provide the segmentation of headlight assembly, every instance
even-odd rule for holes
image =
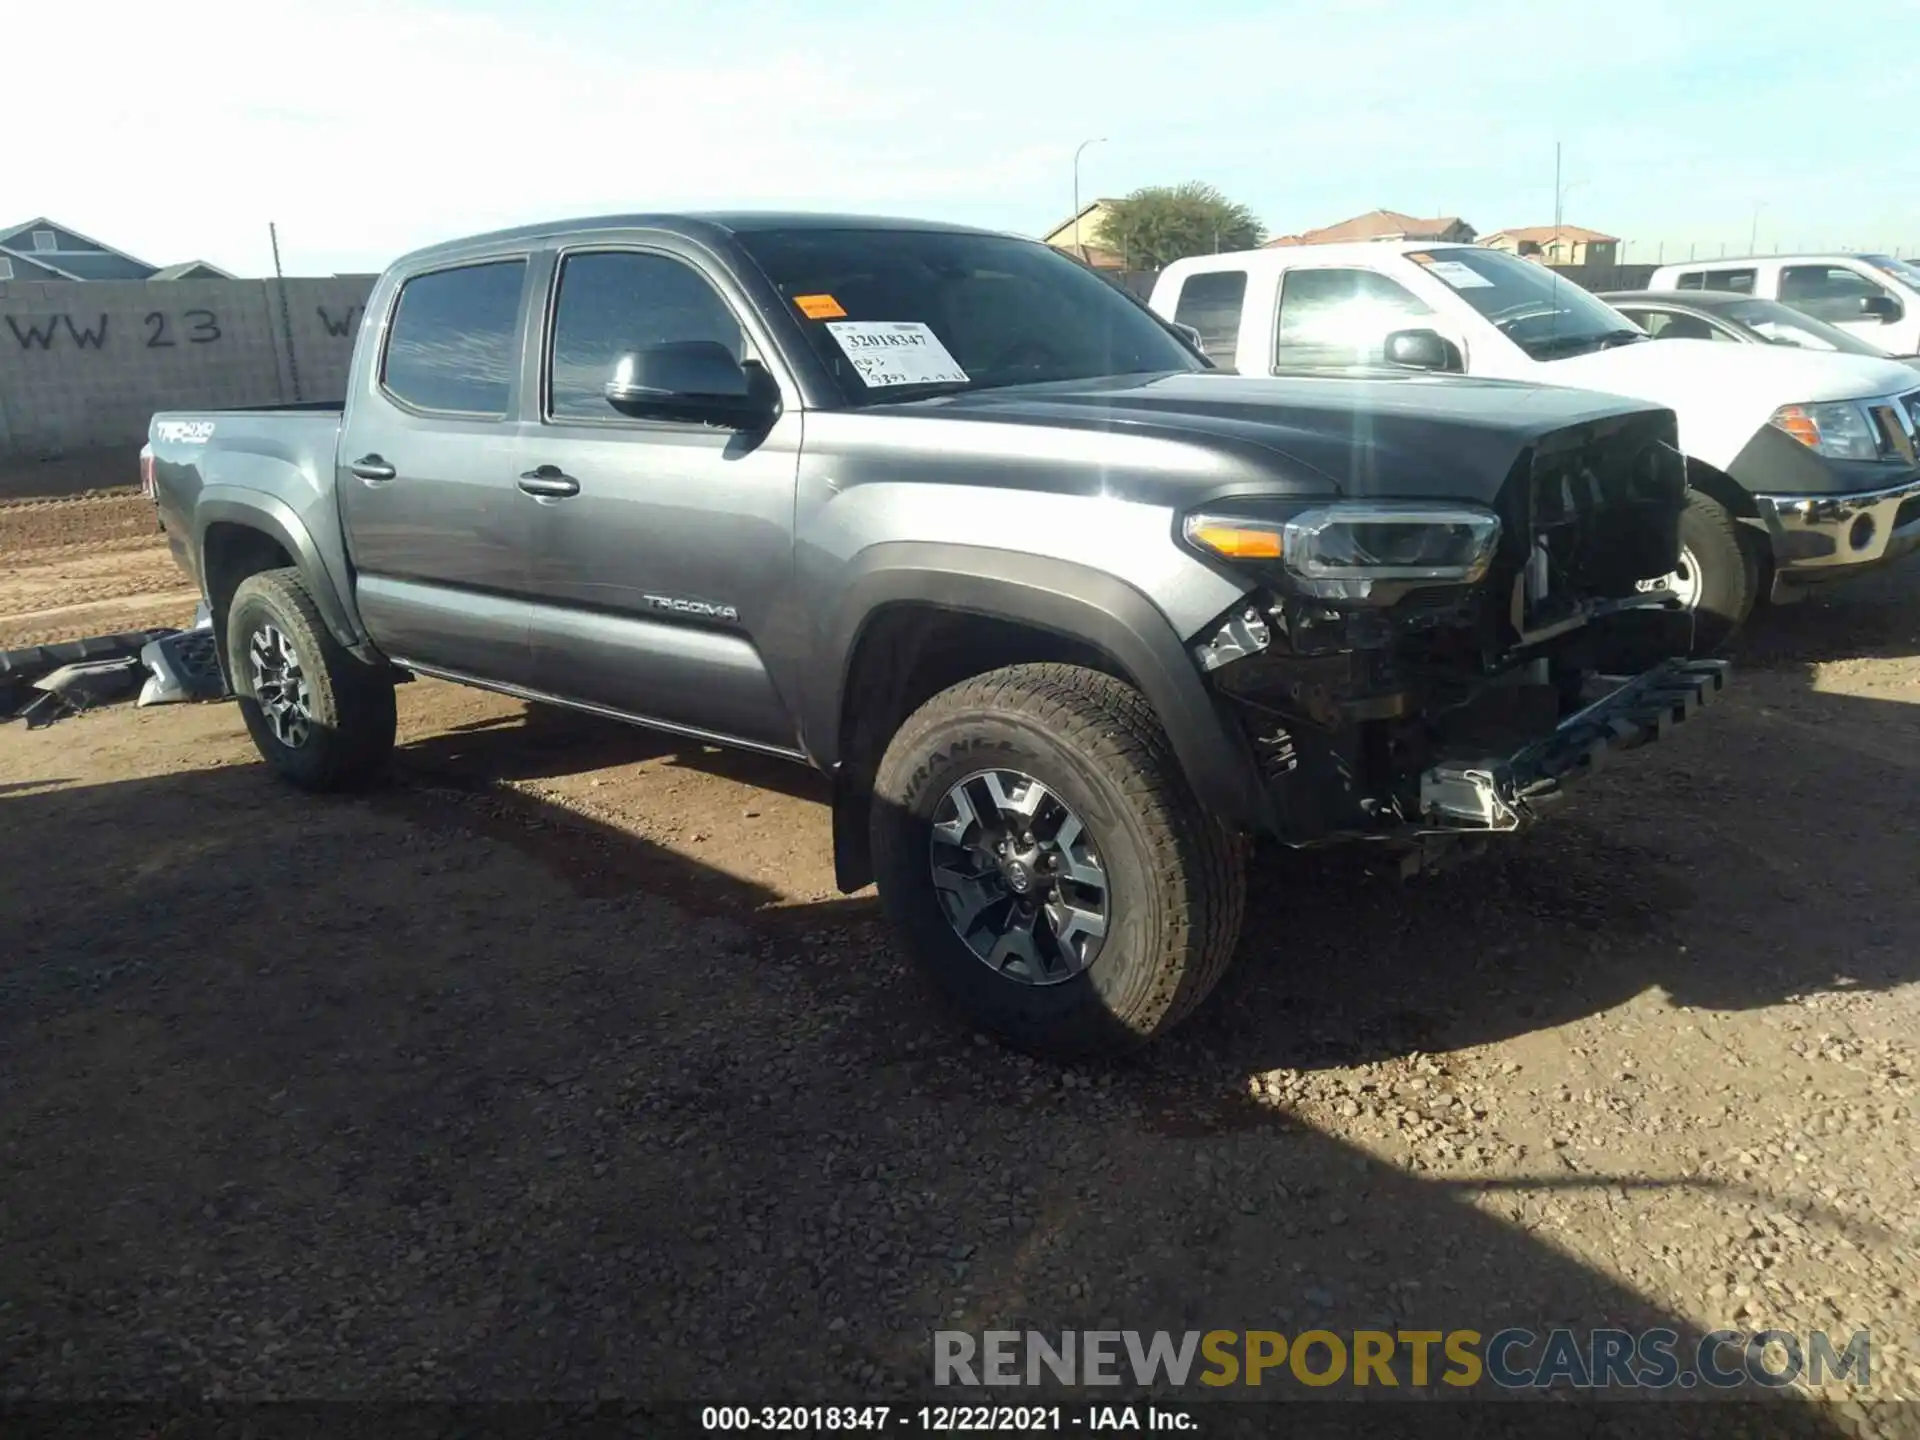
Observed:
[[[1331,599],[1366,600],[1377,581],[1470,585],[1485,577],[1500,536],[1500,519],[1493,513],[1470,506],[1387,502],[1339,502],[1305,510],[1284,520],[1261,520],[1214,514],[1193,514],[1184,521],[1184,536],[1196,547],[1230,560],[1277,561],[1301,592]]]
[[[1829,458],[1872,461],[1881,458],[1880,437],[1865,406],[1855,401],[1784,405],[1774,412],[1769,422],[1809,448]]]

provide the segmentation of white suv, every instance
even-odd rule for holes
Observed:
[[[1738,258],[1664,266],[1656,270],[1644,289],[1662,291],[1704,290],[1750,295],[1775,301],[1842,328],[1891,355],[1910,356],[1920,353],[1920,264],[1878,254],[1859,253]]]

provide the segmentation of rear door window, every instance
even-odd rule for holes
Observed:
[[[1174,316],[1176,322],[1190,326],[1199,332],[1206,355],[1225,370],[1234,368],[1248,279],[1246,270],[1227,270],[1189,275],[1181,288]]]
[[[518,258],[428,272],[406,281],[401,290],[383,357],[381,383],[390,396],[415,409],[437,413],[497,418],[505,417],[519,358],[517,334],[526,261]]]
[[[1429,306],[1397,282],[1370,270],[1330,268],[1287,271],[1282,281],[1274,358],[1275,368],[1347,368],[1385,364],[1385,336],[1399,329],[1416,328],[1434,313]]]
[[[1740,269],[1694,270],[1679,273],[1674,288],[1681,290],[1710,290],[1746,294],[1754,294],[1756,275],[1754,268]]]

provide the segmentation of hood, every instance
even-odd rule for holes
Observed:
[[[1085,490],[1162,503],[1181,503],[1199,493],[1262,492],[1494,501],[1521,452],[1550,433],[1581,427],[1610,431],[1639,423],[1672,442],[1672,418],[1664,408],[1596,392],[1460,376],[1349,377],[1315,376],[1249,377],[1201,373],[1149,377],[1118,377],[992,389],[869,408],[863,414],[946,422],[911,448],[938,452],[929,468],[959,479],[975,460],[990,463],[995,484]],[[979,435],[960,435],[948,425],[980,424]]]
[[[1897,359],[1801,350],[1783,346],[1749,345],[1688,339],[1641,342],[1543,364],[1541,377],[1556,385],[1588,385],[1671,405],[1702,390],[1736,388],[1769,413],[1782,404],[1868,398],[1914,389],[1914,370]]]

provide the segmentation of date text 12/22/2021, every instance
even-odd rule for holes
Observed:
[[[1199,1428],[1193,1414],[1181,1407],[1117,1405],[1045,1406],[938,1405],[911,1408],[885,1405],[777,1406],[707,1406],[701,1410],[701,1429],[712,1432],[747,1431],[905,1433],[909,1434],[1132,1431],[1193,1432]]]

